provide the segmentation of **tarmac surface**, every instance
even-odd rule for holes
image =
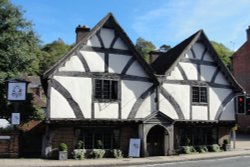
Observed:
[[[242,135],[238,135],[236,145],[236,149],[231,150],[226,152],[204,153],[185,154],[170,156],[159,156],[155,157],[137,158],[129,158],[115,159],[111,158],[97,159],[74,160],[68,160],[62,161],[56,160],[34,159],[0,159],[0,167],[35,167],[39,166],[44,167],[69,167],[78,166],[87,167],[85,166],[92,167],[97,167],[124,166],[133,165],[154,164],[169,163],[173,162],[186,161],[192,161],[208,159],[216,159],[229,157],[244,156],[250,156],[250,136]]]

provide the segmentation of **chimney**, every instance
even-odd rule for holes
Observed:
[[[85,25],[82,26],[78,25],[75,31],[76,33],[76,43],[77,43],[87,35],[90,30],[90,28]]]
[[[250,42],[250,25],[246,31],[247,31],[247,41]]]

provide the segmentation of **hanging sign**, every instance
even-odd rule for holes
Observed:
[[[20,123],[20,113],[12,113],[11,119],[11,123],[14,125],[19,125]]]
[[[7,100],[10,101],[22,101],[26,100],[27,88],[27,86],[29,82],[25,80],[21,79],[12,79],[7,81]]]
[[[140,157],[140,147],[141,141],[140,139],[132,138],[130,139],[129,148],[129,157]]]

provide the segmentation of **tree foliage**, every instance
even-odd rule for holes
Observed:
[[[0,112],[3,113],[7,111],[7,104],[6,100],[4,96],[6,94],[6,90],[5,81],[10,78],[16,77],[23,74],[34,74],[38,73],[39,69],[39,63],[38,59],[36,55],[40,52],[39,45],[39,40],[32,28],[32,24],[28,21],[23,18],[23,12],[20,8],[15,6],[11,4],[9,0],[0,0],[0,61]]]
[[[227,67],[230,67],[231,63],[231,59],[230,58],[234,52],[232,51],[221,43],[218,43],[214,41],[211,41],[211,43],[218,55],[223,62]]]
[[[61,58],[70,50],[71,46],[64,43],[65,42],[61,39],[59,39],[49,44],[47,44],[41,49],[42,51],[41,55],[39,56],[40,58],[40,69],[41,73],[46,71],[47,70]]]
[[[138,51],[148,63],[149,61],[149,52],[154,50],[156,49],[155,45],[151,42],[150,41],[146,41],[146,40],[140,37],[136,40],[136,42],[135,46]]]

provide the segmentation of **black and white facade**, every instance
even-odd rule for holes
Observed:
[[[55,149],[62,142],[66,143],[71,151],[78,140],[84,140],[86,149],[98,148],[97,141],[103,141],[102,149],[109,149],[120,148],[127,155],[129,138],[140,138],[142,145],[141,150],[142,156],[167,155],[172,153],[175,149],[182,144],[183,137],[191,137],[193,144],[218,143],[221,138],[229,134],[230,128],[235,122],[235,97],[241,90],[230,74],[221,62],[202,31],[200,31],[155,60],[152,67],[145,62],[135,49],[131,41],[112,15],[108,14],[91,30],[85,27],[78,27],[78,42],[70,52],[43,75],[43,82],[47,92],[48,101],[47,108],[48,113],[46,121],[47,126],[43,144],[43,154],[48,157],[52,156]],[[204,133],[211,135],[202,139],[196,138]],[[197,133],[197,136],[191,135]]]

